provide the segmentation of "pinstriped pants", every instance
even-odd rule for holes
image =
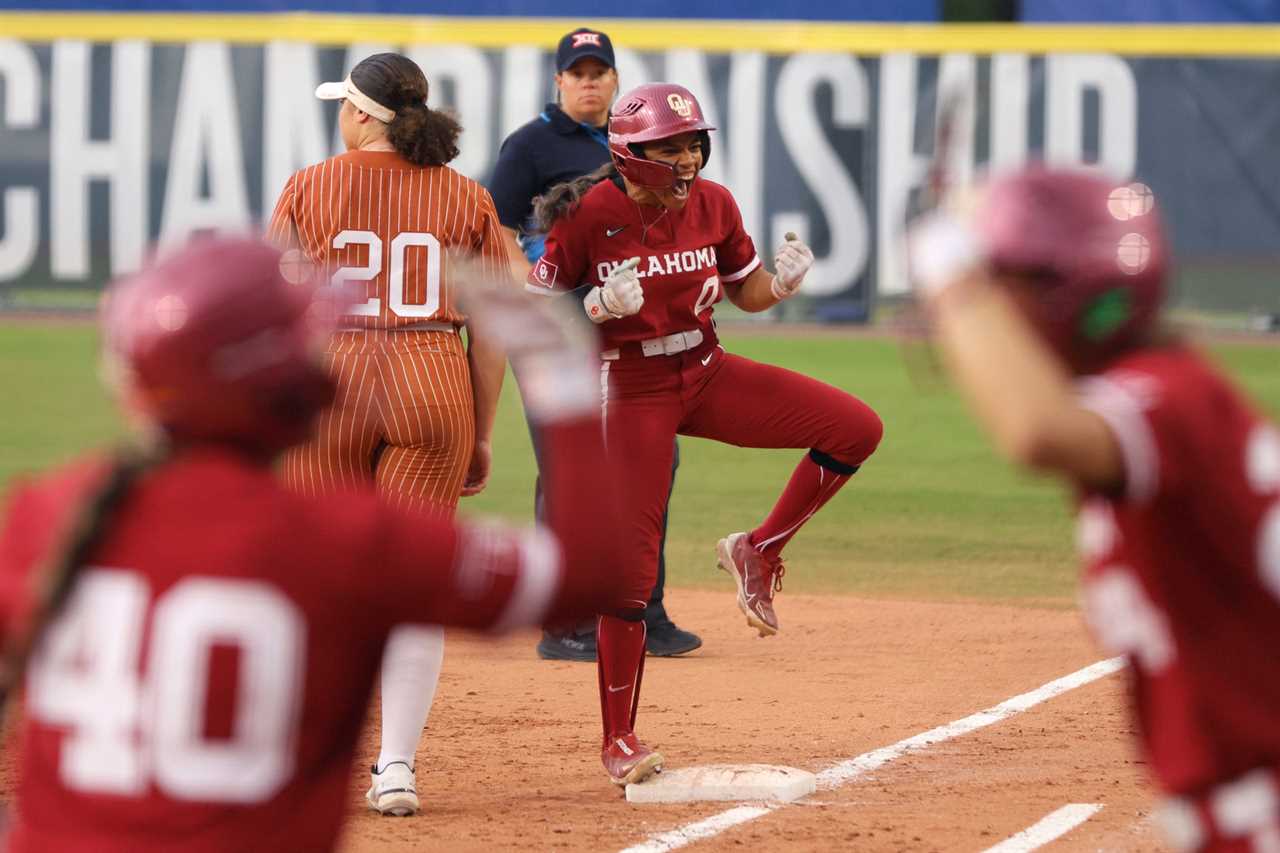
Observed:
[[[336,332],[325,355],[326,365],[339,384],[335,404],[320,417],[313,440],[286,453],[281,473],[287,486],[304,494],[315,494],[374,486],[389,505],[452,514],[456,508],[474,444],[475,432],[473,395],[465,350],[458,334],[442,331],[411,330],[395,331],[371,330]]]

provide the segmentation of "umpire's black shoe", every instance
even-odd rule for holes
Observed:
[[[676,656],[686,654],[701,647],[703,641],[697,635],[679,628],[663,613],[658,618],[646,619],[646,652],[652,656]]]
[[[547,660],[558,660],[594,662],[597,656],[597,643],[594,631],[578,633],[555,634],[545,631],[536,649],[539,658]]]

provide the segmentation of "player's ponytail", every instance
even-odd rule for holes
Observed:
[[[548,233],[557,220],[573,211],[587,192],[598,183],[613,178],[619,174],[611,159],[609,162],[590,173],[572,180],[554,185],[541,195],[535,198],[533,204],[533,232],[541,234]]]
[[[459,124],[449,113],[430,109],[422,102],[412,102],[396,110],[396,117],[388,125],[388,140],[399,154],[417,165],[444,165],[459,155],[458,139],[462,129]]]
[[[44,629],[54,620],[69,596],[81,570],[105,536],[134,486],[142,476],[166,458],[162,451],[147,452],[130,448],[118,452],[95,486],[69,515],[69,520],[43,560],[32,569],[32,601],[24,623],[10,626],[9,640],[0,659],[0,708],[20,685],[31,653]]]
[[[429,88],[427,79],[419,66],[406,56],[394,53],[379,53],[366,58],[353,68],[350,75],[351,80],[365,95],[395,113],[387,128],[387,139],[400,155],[418,165],[444,165],[459,155],[458,138],[462,129],[453,116],[443,111],[429,109],[426,104]]]

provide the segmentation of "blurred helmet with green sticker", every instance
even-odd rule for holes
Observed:
[[[1058,353],[1075,366],[1094,367],[1141,341],[1153,326],[1165,297],[1168,268],[1167,242],[1153,193],[1144,183],[1120,183],[1093,171],[1073,170],[1034,165],[992,179],[981,192],[973,212],[973,224],[981,236],[991,272],[1018,277],[1028,283],[1031,319]]]

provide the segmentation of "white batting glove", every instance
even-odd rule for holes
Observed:
[[[788,232],[785,236],[785,241],[776,254],[774,260],[775,272],[771,287],[772,294],[780,301],[789,298],[797,292],[805,276],[814,262],[814,257],[811,249],[797,238],[794,233]]]
[[[979,237],[966,219],[944,210],[936,210],[917,219],[909,229],[907,239],[911,275],[924,296],[931,297],[937,295],[981,265],[986,257]]]
[[[636,269],[641,258],[632,257],[613,269],[599,288],[592,288],[583,300],[583,305],[587,315],[593,322],[598,324],[610,319],[619,319],[639,313],[644,302],[643,292]]]

